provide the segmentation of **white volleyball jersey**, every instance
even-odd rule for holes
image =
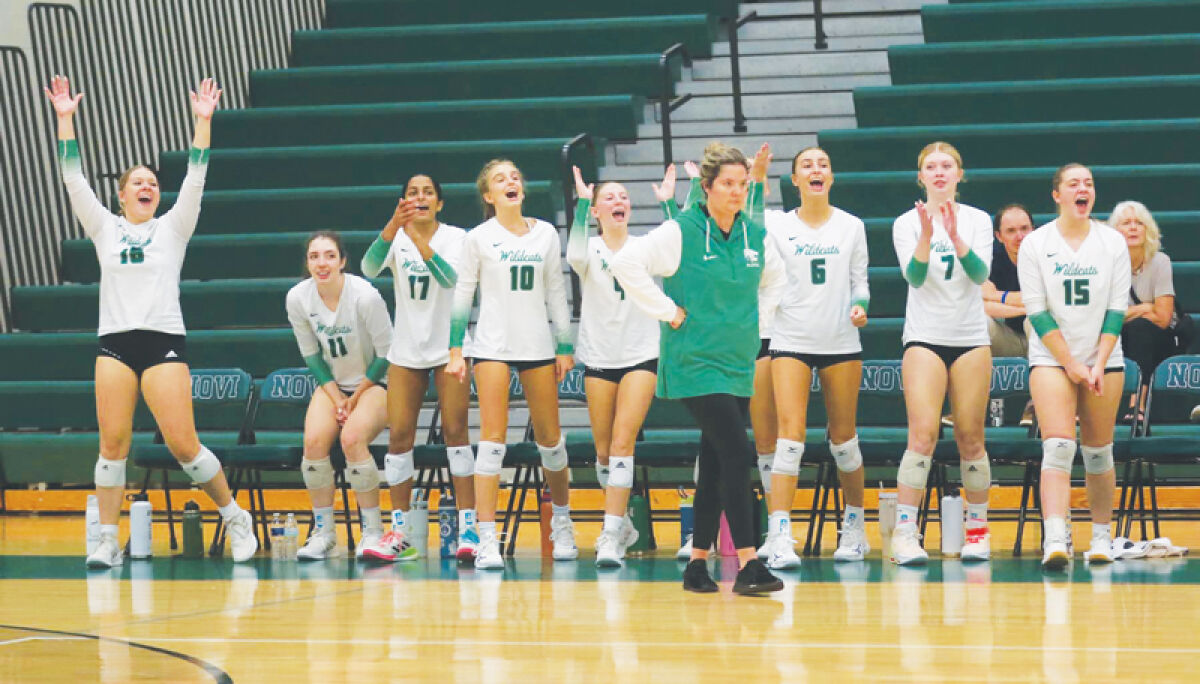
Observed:
[[[1030,318],[1042,312],[1050,312],[1064,337],[1072,357],[1090,366],[1095,364],[1100,335],[1106,313],[1110,311],[1125,312],[1129,295],[1131,275],[1130,260],[1125,240],[1121,233],[1100,222],[1092,221],[1090,231],[1077,250],[1072,249],[1063,238],[1055,220],[1030,233],[1021,244],[1018,257],[1018,267],[1023,303]],[[1060,366],[1038,335],[1031,335],[1029,341],[1029,360],[1031,365]],[[1122,350],[1119,338],[1106,363],[1107,368],[1123,368]]]
[[[954,247],[942,226],[941,218],[935,214],[933,218],[934,229],[926,279],[920,287],[908,286],[903,339],[904,344],[915,341],[947,346],[966,347],[989,345],[990,341],[980,285],[970,280],[955,253]],[[984,212],[968,205],[956,204],[958,233],[974,253],[990,269],[993,235],[991,218]],[[902,273],[911,260],[921,231],[920,221],[915,208],[896,218],[893,227],[893,242]]]
[[[768,238],[773,241],[786,266],[787,286],[776,313],[771,338],[771,349],[808,354],[841,354],[862,352],[859,331],[850,321],[850,311],[855,302],[869,302],[868,273],[868,255],[864,223],[856,217],[835,207],[831,218],[818,228],[809,227],[795,212],[768,210],[765,215]]]
[[[659,356],[659,323],[644,312],[629,299],[610,271],[614,254],[600,236],[593,236],[586,243],[586,253],[575,254],[568,250],[568,261],[579,277],[581,283],[582,301],[576,359],[588,368],[611,369],[631,367]],[[625,245],[631,244],[642,238],[629,236]]]
[[[336,309],[330,311],[319,295],[316,282],[311,278],[306,279],[289,290],[286,299],[287,314],[303,358],[319,353],[331,371],[335,381],[344,390],[353,391],[364,378],[368,367],[375,359],[386,357],[391,341],[391,326],[385,302],[380,294],[370,282],[354,274],[345,274],[343,287]]]
[[[571,353],[570,313],[566,301],[560,239],[556,228],[545,221],[534,220],[530,232],[520,236],[513,234],[492,218],[470,231],[465,240],[454,298],[452,326],[466,326],[476,288],[480,290],[479,312],[470,352],[474,358],[510,361],[528,361],[550,359],[558,353]]]
[[[181,335],[186,334],[180,303],[179,280],[187,244],[196,227],[207,168],[206,160],[189,165],[174,206],[163,215],[140,224],[131,224],[124,217],[110,213],[97,198],[83,175],[77,148],[71,144],[60,155],[62,176],[73,211],[95,248],[100,268],[98,336],[139,329]]]
[[[394,365],[416,369],[430,368],[446,364],[449,359],[449,336],[454,287],[443,287],[432,275],[413,242],[404,232],[399,231],[392,242],[384,266],[392,269],[395,295],[395,320],[391,347],[387,355],[388,361]],[[466,232],[455,226],[440,224],[429,242],[431,249],[458,272]]]

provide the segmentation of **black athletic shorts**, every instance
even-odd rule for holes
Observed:
[[[862,357],[861,352],[837,354],[814,354],[777,350],[770,351],[772,359],[779,358],[790,358],[798,360],[813,370],[819,370],[849,361],[861,361]]]
[[[488,362],[493,362],[504,363],[520,372],[531,370],[555,364],[555,358],[536,360],[523,361],[511,360],[505,360],[482,358],[475,357],[471,359],[474,364]]]
[[[133,330],[100,336],[97,355],[116,359],[132,369],[139,378],[145,370],[156,365],[167,363],[186,363],[186,339],[184,335],[178,335],[148,330]]]
[[[756,357],[756,361],[769,357],[771,355],[770,348],[770,339],[761,339],[760,349]]]
[[[904,345],[905,350],[911,347],[923,347],[935,353],[942,361],[948,370],[963,355],[978,348],[987,346],[989,345],[967,346],[957,346],[939,345],[917,341],[912,341]]]
[[[657,374],[658,359],[651,359],[635,365],[612,369],[606,369],[586,367],[584,373],[584,378],[594,378],[614,383],[619,384],[626,374],[636,371],[646,371]]]

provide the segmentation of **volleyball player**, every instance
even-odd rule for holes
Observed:
[[[497,570],[504,566],[494,525],[500,473],[506,451],[510,367],[517,371],[528,403],[535,439],[552,499],[551,536],[554,560],[575,560],[578,555],[570,513],[568,456],[558,417],[558,385],[573,365],[570,318],[565,295],[560,239],[554,225],[522,215],[526,187],[520,170],[509,160],[494,159],[485,165],[476,180],[487,220],[466,235],[453,302],[449,357],[445,372],[465,382],[468,372],[463,343],[476,289],[480,290],[480,307],[471,348],[481,419],[481,435],[475,467],[475,486],[480,540],[474,567]]]
[[[95,248],[101,269],[99,325],[95,380],[100,449],[94,473],[101,525],[101,542],[85,563],[90,567],[111,567],[123,563],[123,551],[117,540],[122,496],[126,481],[126,461],[132,442],[133,416],[140,392],[154,416],[165,443],[186,474],[214,500],[227,527],[234,561],[251,559],[258,547],[250,515],[233,500],[219,460],[197,438],[192,407],[190,372],[186,362],[186,334],[179,302],[179,276],[187,244],[197,225],[209,154],[211,120],[222,92],[212,79],[205,79],[190,96],[195,125],[187,172],[174,207],[160,217],[155,216],[161,196],[155,173],[141,164],[130,168],[119,179],[120,215],[110,213],[93,193],[83,174],[73,120],[83,93],[72,96],[68,78],[56,75],[45,92],[57,116],[58,158],[72,209]]]
[[[392,338],[386,305],[374,285],[359,276],[344,273],[347,258],[340,235],[327,230],[312,234],[306,246],[306,266],[310,276],[290,289],[286,298],[287,315],[303,359],[320,386],[310,399],[304,426],[304,449],[301,471],[313,507],[314,525],[310,537],[297,554],[299,560],[322,560],[336,550],[337,542],[333,518],[334,474],[329,451],[339,437],[346,462],[343,476],[356,495],[362,521],[362,534],[356,549],[356,557],[363,558],[365,549],[379,542],[383,535],[378,486],[378,470],[367,446],[385,428],[387,417],[387,395],[380,383],[387,371],[386,352]]]
[[[908,289],[903,338],[902,374],[908,421],[908,441],[898,472],[897,521],[891,544],[892,560],[899,564],[922,564],[929,558],[922,547],[916,524],[938,436],[941,410],[948,388],[967,508],[966,541],[961,553],[962,560],[987,560],[991,554],[986,519],[991,476],[983,437],[991,374],[991,350],[980,285],[988,278],[993,242],[991,219],[984,211],[956,202],[957,188],[964,175],[961,156],[954,147],[944,142],[933,142],[921,150],[918,159],[918,182],[926,191],[926,200],[894,221],[893,242]]]
[[[438,214],[444,206],[440,184],[427,174],[416,174],[407,181],[404,195],[390,219],[362,259],[363,274],[374,278],[386,267],[392,270],[396,307],[391,346],[387,353],[389,445],[384,468],[393,506],[391,530],[365,553],[379,560],[405,560],[418,554],[405,540],[405,513],[408,509],[415,472],[413,451],[421,406],[432,371],[440,409],[440,424],[458,508],[457,560],[472,561],[478,544],[474,500],[474,456],[469,443],[467,421],[470,383],[444,371],[449,359],[449,336],[452,301],[457,278],[456,271],[466,234],[461,228],[439,222]]]
[[[771,338],[771,369],[780,428],[771,468],[770,511],[767,540],[763,547],[770,569],[784,569],[800,566],[791,532],[790,515],[805,443],[808,403],[813,373],[818,373],[828,418],[827,434],[846,502],[840,541],[833,558],[840,561],[860,561],[870,549],[864,530],[864,469],[856,432],[856,411],[862,368],[859,328],[866,325],[869,301],[868,256],[864,222],[829,203],[834,176],[829,155],[818,147],[802,149],[793,159],[791,180],[800,194],[801,204],[792,212],[766,211],[766,227],[787,268],[788,285],[775,317]]]
[[[1096,189],[1090,169],[1078,164],[1067,164],[1054,173],[1052,196],[1059,209],[1058,218],[1031,233],[1020,246],[1018,266],[1023,301],[1036,335],[1029,343],[1030,387],[1043,439],[1041,498],[1044,521],[1043,568],[1058,569],[1067,565],[1070,539],[1066,518],[1069,506],[1071,469],[1076,450],[1076,421],[1077,417],[1092,524],[1092,542],[1084,558],[1092,563],[1113,561],[1111,526],[1114,487],[1113,432],[1124,381],[1124,362],[1119,339],[1129,295],[1131,276],[1130,258],[1124,235],[1091,218]]]

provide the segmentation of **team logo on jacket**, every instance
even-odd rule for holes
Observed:
[[[748,268],[757,268],[761,267],[759,253],[755,250],[747,248],[744,252],[745,263]]]

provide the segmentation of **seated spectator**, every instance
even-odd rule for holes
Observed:
[[[1021,242],[1033,229],[1033,220],[1028,210],[1020,204],[1010,204],[1001,209],[993,219],[995,240],[993,244],[993,256],[989,280],[982,285],[985,311],[989,317],[989,332],[993,357],[1026,357],[1028,349],[1028,334],[1025,314],[1017,272],[1017,256]]]

